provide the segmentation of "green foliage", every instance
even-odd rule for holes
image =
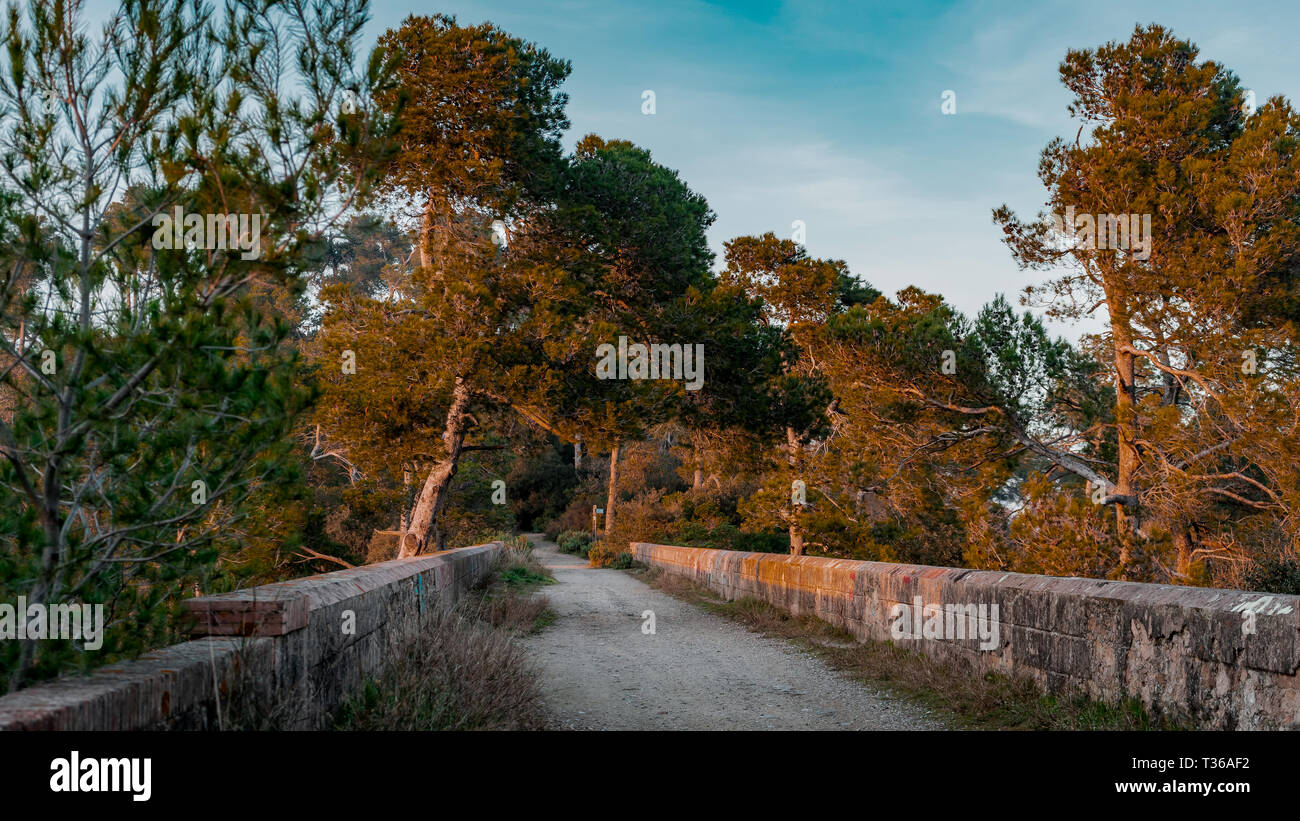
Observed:
[[[561,449],[549,443],[538,453],[523,453],[516,460],[505,480],[509,491],[509,502],[519,528],[527,532],[563,513],[571,490],[579,483],[578,474]]]
[[[1293,595],[1300,595],[1300,561],[1287,557],[1262,558],[1251,564],[1244,575],[1243,586],[1246,590]]]
[[[520,565],[516,565],[507,568],[500,573],[500,579],[506,585],[514,587],[527,587],[554,583],[554,579]]]
[[[594,539],[589,531],[568,531],[560,534],[557,543],[558,548],[562,553],[574,554],[587,558]]]
[[[608,565],[609,569],[622,570],[631,569],[639,566],[631,552],[622,552],[615,555],[612,560]]]
[[[600,379],[594,369],[600,344],[617,344],[619,335],[644,344],[659,342],[697,343],[714,338],[697,330],[707,326],[705,302],[712,283],[706,230],[715,218],[703,197],[691,190],[674,171],[654,162],[649,152],[622,141],[606,141],[589,134],[565,168],[563,190],[553,208],[520,233],[519,243],[535,259],[560,261],[545,267],[564,283],[530,315],[530,325],[515,339],[528,341],[515,362],[506,363],[513,406],[570,439],[581,432],[588,448],[608,447],[621,438],[639,438],[653,425],[680,413],[688,397],[683,381]],[[714,375],[706,362],[706,385]]]
[[[4,339],[0,432],[7,458],[0,467],[0,598],[43,604],[83,602],[108,605],[108,636],[93,657],[69,641],[7,643],[2,652],[9,686],[154,647],[167,638],[181,599],[201,588],[229,586],[274,564],[248,555],[250,545],[272,538],[281,528],[265,513],[277,504],[292,507],[301,487],[300,462],[292,456],[294,420],[314,399],[280,309],[295,302],[304,285],[299,275],[335,202],[348,197],[364,203],[393,128],[390,115],[364,104],[364,97],[388,86],[387,63],[375,59],[359,72],[351,67],[366,3],[233,2],[215,19],[209,7],[170,0],[126,3],[97,36],[89,35],[79,5],[32,3],[26,21],[16,5],[0,28],[11,62],[0,83],[0,146],[9,173],[0,188],[0,335]],[[246,248],[198,235],[218,226],[209,216],[242,213]],[[341,109],[344,88],[358,91],[364,105],[350,113]],[[182,219],[180,245],[165,221],[179,212],[201,224]]]

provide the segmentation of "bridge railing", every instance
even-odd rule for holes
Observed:
[[[106,666],[87,676],[68,676],[0,697],[0,730],[86,730],[215,729],[273,720],[278,727],[318,728],[347,695],[386,664],[390,650],[418,632],[438,607],[447,605],[489,573],[503,546],[499,541],[425,556],[395,560],[187,601],[185,607],[193,617],[193,640],[156,650],[137,659]]]
[[[1083,693],[1109,703],[1134,697],[1155,714],[1178,717],[1208,728],[1240,729],[1300,728],[1300,596],[822,558],[632,543],[632,552],[639,561],[701,584],[730,600],[750,596],[797,614],[812,614],[865,640],[888,641],[983,673],[990,671],[1031,678],[1050,691]]]

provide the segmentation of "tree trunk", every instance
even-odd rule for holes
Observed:
[[[8,679],[7,686],[7,691],[11,693],[21,689],[25,683],[27,675],[33,665],[35,660],[36,640],[28,638],[20,642],[19,656],[16,664]],[[33,591],[31,600],[27,602],[27,607],[44,604],[44,593]]]
[[[408,501],[410,494],[410,487],[412,483],[412,470],[404,465],[402,470],[404,491],[403,494],[403,505],[399,523],[399,530],[405,535],[409,528],[410,524],[410,510],[408,506]]]
[[[1189,580],[1193,562],[1191,557],[1196,546],[1190,528],[1181,524],[1172,529],[1173,540],[1177,550],[1175,572],[1178,582],[1185,583]]]
[[[1140,454],[1137,443],[1138,427],[1136,404],[1135,357],[1125,349],[1132,347],[1126,311],[1112,303],[1112,338],[1115,349],[1116,397],[1116,419],[1118,451],[1117,479],[1113,494],[1137,499],[1136,475],[1140,464]],[[1115,507],[1118,533],[1121,541],[1120,578],[1127,578],[1129,565],[1132,559],[1131,549],[1135,535],[1141,530],[1140,513],[1119,502]]]
[[[698,432],[691,433],[691,454],[694,465],[693,473],[692,488],[697,489],[701,487],[704,481],[703,466],[704,443],[703,438]]]
[[[61,573],[58,568],[58,558],[64,554],[61,548],[62,523],[58,514],[59,483],[56,477],[60,475],[61,459],[56,456],[47,461],[42,488],[45,502],[42,516],[46,542],[42,549],[40,574],[25,598],[28,608],[58,601],[61,589]],[[27,676],[36,661],[37,640],[29,638],[19,642],[20,647],[18,660],[10,675],[7,686],[10,693],[19,690],[26,682]]]
[[[579,433],[575,438],[574,445],[574,467],[575,471],[581,471],[582,467],[582,437]]]
[[[791,522],[789,527],[790,545],[790,551],[791,555],[798,556],[804,555],[804,540],[803,535],[796,522]]]
[[[468,427],[469,388],[463,377],[457,376],[451,402],[447,413],[443,436],[445,453],[430,471],[410,516],[410,533],[403,536],[398,556],[405,557],[427,553],[433,541],[441,548],[444,536],[436,523],[447,502],[452,481],[457,469]]]
[[[432,263],[431,258],[432,254],[433,216],[432,199],[422,214],[418,244],[421,268],[428,268]]]
[[[426,192],[426,202],[422,213],[417,243],[422,267],[427,268],[442,260],[446,249],[446,231],[451,221],[451,207],[448,201],[437,192],[430,190]],[[439,227],[444,229],[440,234]]]
[[[804,539],[801,527],[797,519],[798,510],[792,499],[789,504],[789,529],[791,555],[804,555]],[[786,432],[787,436],[788,460],[792,474],[797,471],[798,463],[799,441],[795,431],[792,427],[787,427]]]
[[[621,444],[621,440],[616,440],[611,453],[609,475],[609,481],[605,514],[605,534],[607,538],[613,530],[615,519],[615,506],[617,494],[618,466]]]

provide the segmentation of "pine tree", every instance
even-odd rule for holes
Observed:
[[[741,237],[726,243],[726,266],[721,279],[761,302],[760,323],[770,328],[779,328],[789,340],[779,374],[769,377],[766,394],[769,402],[768,423],[780,431],[784,465],[769,474],[764,489],[750,500],[750,518],[754,523],[769,523],[772,515],[783,524],[789,535],[792,555],[803,555],[805,548],[806,489],[810,475],[807,453],[811,444],[828,433],[835,407],[830,393],[810,354],[819,331],[833,315],[854,301],[874,298],[874,291],[854,280],[843,262],[810,258],[804,247],[790,240],[779,239],[770,232],[760,237]]]
[[[1238,553],[1234,539],[1215,536],[1230,520],[1244,516],[1289,516],[1288,473],[1276,460],[1276,442],[1294,440],[1297,426],[1279,410],[1295,392],[1294,356],[1300,197],[1300,121],[1285,100],[1276,97],[1248,117],[1237,77],[1214,61],[1198,62],[1198,49],[1158,26],[1137,27],[1129,41],[1069,53],[1061,66],[1061,79],[1074,96],[1069,111],[1083,121],[1088,140],[1055,140],[1044,150],[1039,169],[1057,225],[1045,215],[1033,223],[1020,222],[1005,206],[994,213],[1017,260],[1025,267],[1066,266],[1070,273],[1029,294],[1058,316],[1074,319],[1105,307],[1109,329],[1100,340],[1115,381],[1113,427],[1117,453],[1113,464],[1085,472],[1058,448],[1048,458],[1105,488],[1101,502],[1113,508],[1124,545],[1120,563],[1128,568],[1139,540],[1165,533],[1177,549],[1173,577],[1188,580],[1197,557]]]
[[[565,95],[557,90],[570,65],[488,24],[462,28],[451,16],[412,17],[380,38],[381,47],[397,61],[398,86],[380,101],[403,106],[403,143],[385,167],[381,189],[415,219],[416,266],[405,271],[404,284],[379,300],[336,287],[324,292],[330,310],[324,321],[326,400],[340,424],[331,432],[353,448],[384,441],[390,448],[390,472],[399,473],[402,465],[428,465],[411,509],[399,556],[412,555],[443,546],[446,534],[438,525],[464,452],[482,402],[489,402],[502,368],[497,357],[510,348],[503,340],[529,311],[529,284],[510,247],[509,231],[546,201],[561,162],[559,136],[565,127]],[[356,373],[345,372],[339,361],[349,351]]]
[[[109,633],[97,659],[155,646],[179,600],[210,573],[258,487],[286,480],[280,456],[295,417],[311,397],[297,376],[286,324],[267,319],[253,297],[260,282],[294,287],[304,246],[341,200],[365,197],[372,152],[382,147],[391,124],[381,113],[341,111],[345,89],[382,89],[383,65],[374,61],[360,74],[352,69],[353,48],[367,9],[357,0],[324,6],[301,2],[232,2],[222,18],[211,18],[207,7],[168,0],[126,1],[96,39],[86,33],[80,4],[34,0],[26,17],[13,5],[0,31],[11,62],[0,84],[0,230],[5,278],[0,288],[4,413],[0,423],[0,533],[5,541],[0,590],[38,606],[79,601],[109,605]],[[24,641],[0,646],[11,689],[88,658],[75,643]],[[294,54],[299,70],[287,77],[278,60]],[[244,215],[218,239],[224,214]]]

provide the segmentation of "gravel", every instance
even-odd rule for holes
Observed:
[[[530,655],[539,670],[550,726],[556,729],[613,730],[941,730],[943,724],[919,706],[854,681],[829,667],[819,658],[783,640],[755,634],[738,624],[657,591],[623,571],[589,568],[585,559],[562,554],[540,534],[530,534],[540,561],[552,571],[558,583],[543,589],[558,617],[555,623],[525,641]],[[654,612],[654,634],[643,633],[646,610]]]

